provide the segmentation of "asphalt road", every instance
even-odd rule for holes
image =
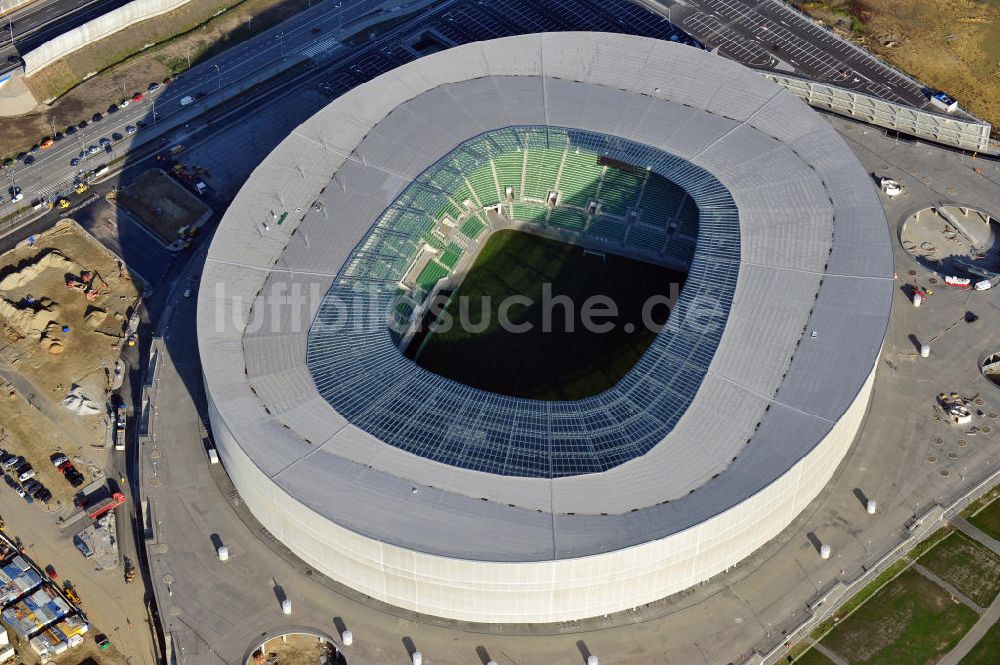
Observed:
[[[659,7],[664,15],[711,48],[718,48],[723,55],[753,68],[796,74],[812,80],[829,83],[887,100],[935,112],[930,104],[927,89],[919,83],[888,66],[882,61],[826,29],[778,0],[646,0],[645,4]]]
[[[337,30],[346,30],[385,3],[378,0],[345,0],[341,3],[325,2],[256,37],[195,66],[155,92],[127,90],[127,96],[142,92],[144,98],[113,113],[102,110],[103,119],[95,122],[91,117],[71,119],[74,123],[87,122],[87,126],[64,138],[48,149],[37,152],[31,165],[17,163],[6,170],[5,188],[15,184],[20,187],[25,198],[18,206],[34,199],[46,198],[50,201],[70,192],[77,172],[104,164],[152,141],[157,141],[167,132],[183,124],[217,103],[220,91],[237,92],[260,78],[262,73],[284,66],[291,67],[307,58],[306,52],[324,56],[337,50],[338,44],[332,36]],[[0,216],[13,212],[16,206],[9,201],[9,192],[0,192],[5,195],[6,203],[0,205]],[[140,121],[146,123],[146,127],[130,136],[125,129]],[[109,152],[101,146],[101,139],[112,141]],[[55,126],[54,131],[66,132],[67,126]],[[93,146],[97,152],[79,157]],[[74,158],[82,160],[77,167],[70,164]],[[186,97],[193,98],[191,103],[181,104]],[[108,105],[118,102],[119,98],[107,100]],[[115,134],[123,138],[114,141]]]
[[[8,71],[10,67],[19,65],[8,60],[9,56],[25,54],[41,44],[129,2],[131,0],[36,0],[30,4],[14,11],[0,21],[0,72]]]

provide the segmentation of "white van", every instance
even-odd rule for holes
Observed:
[[[186,106],[191,104],[194,102],[194,98],[191,96],[185,96],[180,99],[180,103],[182,106]]]

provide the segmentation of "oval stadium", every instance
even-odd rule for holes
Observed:
[[[606,33],[543,33],[469,44],[421,58],[349,91],[297,128],[256,169],[225,214],[208,253],[198,302],[198,336],[211,424],[218,452],[242,499],[265,529],[314,569],[370,598],[419,613],[474,623],[537,623],[567,621],[627,610],[681,591],[732,567],[779,534],[820,493],[851,446],[865,416],[889,315],[894,273],[886,219],[869,176],[832,126],[792,94],[740,65],[699,49],[660,40]],[[601,330],[576,318],[600,313]]]

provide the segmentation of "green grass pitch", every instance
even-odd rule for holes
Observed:
[[[492,235],[438,320],[442,327],[426,337],[414,354],[420,366],[470,386],[517,397],[548,400],[573,400],[596,394],[614,385],[637,361],[655,337],[656,331],[643,324],[643,306],[652,296],[671,294],[671,283],[683,286],[684,273],[607,253],[606,258],[586,254],[583,248],[511,230],[503,230]],[[618,316],[595,318],[599,323],[614,323],[610,332],[587,331],[580,321],[584,303],[593,295],[607,295],[617,306]],[[531,324],[530,332],[512,332],[501,327],[499,313],[501,302],[515,294],[529,297],[533,305],[516,304],[509,309],[509,320],[515,324]],[[567,296],[573,304],[573,325],[567,330],[563,305],[543,306],[543,285],[550,283],[552,296]],[[662,306],[653,309],[653,318],[662,326],[667,310]],[[484,328],[471,330],[459,323],[463,306],[467,312],[463,319]],[[546,328],[546,318],[553,324]]]

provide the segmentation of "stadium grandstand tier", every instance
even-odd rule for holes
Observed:
[[[495,624],[560,622],[624,611],[681,591],[733,567],[787,527],[832,477],[859,430],[869,401],[893,293],[891,245],[883,209],[864,169],[831,125],[790,93],[729,60],[664,40],[605,33],[545,33],[467,44],[419,59],[345,93],[295,130],[257,168],[229,207],[209,248],[198,297],[198,333],[211,426],[221,459],[240,496],[259,522],[312,568],[378,601],[449,619]],[[683,263],[687,275],[667,322],[638,359],[608,389],[581,399],[528,399],[472,387],[424,369],[402,353],[413,327],[397,328],[426,311],[425,294],[446,281],[460,293],[463,268],[481,256],[495,231],[586,247],[595,266],[626,256],[656,268]],[[308,212],[279,227],[251,227],[262,200]],[[322,292],[299,316],[287,316],[287,292]],[[552,0],[542,0],[535,18],[556,10]]]

